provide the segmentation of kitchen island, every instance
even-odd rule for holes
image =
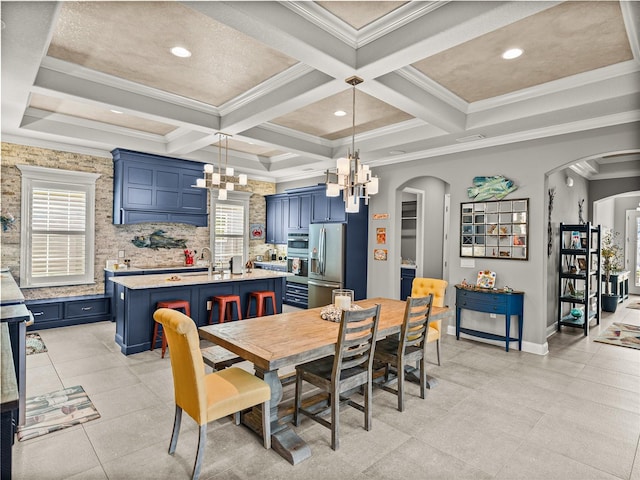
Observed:
[[[191,315],[197,326],[203,326],[208,324],[210,301],[214,295],[239,294],[244,311],[246,307],[250,291],[270,290],[275,292],[277,313],[281,312],[287,272],[283,272],[255,269],[251,272],[238,275],[214,273],[211,277],[206,273],[195,272],[172,274],[115,276],[109,280],[115,284],[114,293],[117,304],[115,341],[120,347],[123,354],[127,355],[150,350],[154,323],[153,316],[158,301],[179,300],[190,301]]]

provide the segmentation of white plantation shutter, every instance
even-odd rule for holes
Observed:
[[[86,173],[21,165],[17,167],[22,171],[22,217],[21,270],[20,287],[36,287],[94,283],[94,234],[95,182],[99,175]]]
[[[86,231],[87,227],[86,218],[86,193],[76,191],[50,190],[34,188],[32,195],[32,213],[31,272],[33,278],[70,276],[68,275],[83,275],[86,269],[85,255]]]
[[[215,211],[215,259],[216,263],[221,263],[225,268],[233,255],[241,255],[244,259],[244,234],[246,230],[244,226],[245,209],[244,205],[227,203],[217,203]]]
[[[215,264],[224,268],[228,268],[231,257],[235,255],[241,255],[244,262],[248,257],[248,234],[249,228],[248,223],[249,201],[250,194],[246,192],[229,192],[229,200],[221,201],[212,197],[211,211],[214,212],[212,234],[212,241]]]

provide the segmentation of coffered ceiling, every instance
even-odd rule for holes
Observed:
[[[402,2],[338,1],[269,2],[2,2],[2,140],[107,156],[116,147],[208,162],[217,162],[217,132],[231,134],[229,163],[250,176],[276,182],[318,175],[346,153],[352,142],[352,87],[344,81],[355,74],[365,81],[356,87],[356,145],[362,159],[372,167],[478,148],[640,120],[640,94],[639,1]],[[595,151],[593,158],[583,160],[579,172],[589,178],[608,178],[640,173],[637,151],[600,159]],[[505,50],[518,47],[525,53],[510,61],[500,57]],[[172,55],[170,50],[177,45],[192,52],[186,59]]]

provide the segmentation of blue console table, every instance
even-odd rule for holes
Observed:
[[[508,353],[510,341],[518,341],[518,350],[522,350],[523,307],[524,292],[518,291],[507,292],[494,290],[471,289],[456,285],[456,338],[459,339],[460,333],[505,342],[505,348]],[[504,336],[477,330],[461,327],[461,313],[462,309],[494,314],[505,315],[505,332]],[[518,315],[518,338],[510,336],[511,315]]]

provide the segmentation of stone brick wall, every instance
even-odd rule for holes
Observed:
[[[146,265],[151,264],[178,264],[184,261],[182,249],[165,249],[155,250],[135,247],[131,241],[135,236],[146,236],[161,228],[168,237],[186,239],[188,248],[198,250],[209,245],[209,228],[172,223],[150,223],[130,225],[113,225],[113,163],[111,157],[107,158],[20,145],[2,142],[1,146],[0,197],[2,214],[11,213],[16,219],[12,228],[0,234],[0,262],[3,267],[9,267],[14,278],[19,282],[20,266],[21,190],[21,175],[16,165],[29,165],[101,174],[96,183],[95,240],[95,284],[64,287],[22,289],[26,299],[35,299],[104,293],[104,276],[103,269],[108,259],[117,259],[118,251],[125,250],[125,258],[131,259],[132,264]],[[251,223],[266,224],[266,207],[263,195],[276,193],[275,183],[249,180],[247,187],[237,187],[251,192],[249,217]],[[270,245],[265,245],[264,240],[250,240],[250,258],[263,254]]]

